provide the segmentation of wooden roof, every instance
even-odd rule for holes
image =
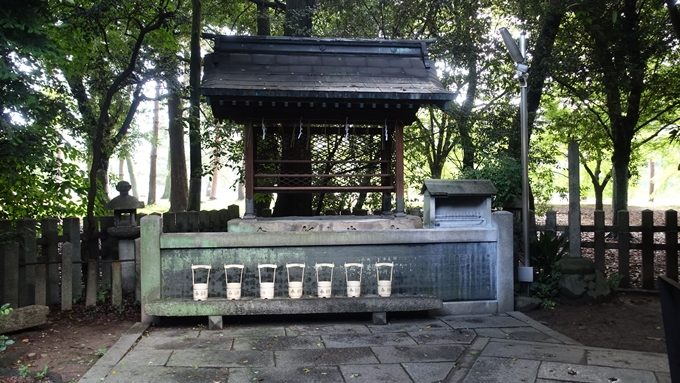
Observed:
[[[205,56],[202,91],[209,101],[217,118],[242,122],[264,118],[269,121],[303,120],[330,123],[348,120],[352,123],[381,123],[386,119],[409,123],[415,119],[415,113],[420,106],[428,104],[442,106],[453,99],[453,94],[443,87],[427,55],[427,45],[432,41],[400,40],[364,40],[241,36],[211,36],[215,43],[214,53]]]

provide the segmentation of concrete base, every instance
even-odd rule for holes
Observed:
[[[332,216],[265,218],[259,217],[252,219],[236,219],[228,221],[228,232],[233,233],[278,232],[294,231],[299,232],[322,231],[362,231],[419,229],[423,227],[421,218],[416,216],[399,215],[395,216]]]
[[[384,316],[386,312],[419,311],[438,309],[442,308],[442,300],[432,296],[393,296],[386,298],[371,295],[358,298],[336,297],[324,299],[313,297],[308,297],[297,299],[277,298],[264,300],[257,298],[244,298],[240,300],[229,300],[222,298],[209,299],[205,301],[195,301],[188,299],[163,299],[146,303],[143,310],[147,315],[158,316],[210,316],[235,315],[303,314],[368,312],[376,313],[377,317]]]
[[[444,302],[441,309],[434,311],[434,314],[439,315],[464,315],[489,314],[498,313],[498,302],[495,300],[485,300],[483,301],[471,301],[449,302]]]
[[[219,316],[209,316],[208,319],[208,329],[211,330],[222,330],[223,328],[223,319],[221,315],[217,315]]]
[[[372,321],[374,325],[386,325],[387,323],[387,313],[385,312],[373,312],[372,317]]]

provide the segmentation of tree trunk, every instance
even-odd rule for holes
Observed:
[[[193,211],[200,211],[201,195],[202,164],[201,153],[200,112],[200,86],[201,66],[200,43],[201,21],[201,0],[192,0],[192,21],[190,47],[191,48],[190,67],[190,109],[189,130],[190,152],[190,182],[189,187],[188,210]]]
[[[532,60],[528,79],[527,100],[529,137],[531,134],[532,128],[536,113],[539,107],[545,81],[550,72],[549,67],[555,40],[565,13],[565,7],[560,0],[552,0],[542,20],[540,32],[536,40],[535,48],[531,53]],[[509,151],[513,158],[521,159],[521,145],[520,134],[515,134],[509,137]],[[515,116],[512,126],[516,127],[516,132],[520,132],[520,115],[519,111]]]
[[[153,116],[151,146],[150,161],[149,182],[147,202],[147,205],[152,205],[156,203],[156,190],[157,168],[157,156],[159,133],[159,122],[160,102],[158,99],[160,96],[160,81],[156,86],[153,114]]]
[[[126,157],[125,159],[127,166],[128,174],[130,179],[131,189],[133,197],[138,198],[139,198],[138,188],[136,177],[134,171],[133,163],[130,157]]]
[[[308,216],[312,215],[312,192],[302,192],[300,193],[279,193],[274,208],[273,216]],[[298,160],[311,158],[311,151],[306,144],[308,139],[309,130],[305,129],[299,139],[297,138],[291,142],[289,138],[296,133],[296,126],[287,126],[283,128],[282,151],[282,160]],[[281,174],[311,174],[312,169],[311,163],[307,162],[303,163],[296,163],[284,162],[281,166]]]
[[[173,72],[166,78],[169,95],[168,100],[168,106],[170,158],[170,175],[171,179],[170,196],[170,211],[186,211],[188,202],[188,192],[186,162],[184,146],[184,129],[182,121],[182,111],[180,93],[179,94],[181,85]]]
[[[287,0],[286,5],[286,11],[284,29],[284,35],[288,36],[307,37],[311,36],[312,28],[312,19],[316,0]]]
[[[125,179],[125,175],[124,171],[125,165],[125,158],[121,157],[119,157],[118,168],[118,179],[121,181]]]
[[[172,185],[171,176],[171,160],[172,156],[170,152],[172,151],[170,149],[168,154],[167,169],[167,173],[165,178],[163,194],[162,193],[161,199],[169,199],[171,194],[171,183]]]
[[[621,210],[628,210],[629,167],[631,158],[631,140],[625,138],[622,131],[626,128],[620,127],[616,129],[614,138],[613,163],[612,174],[613,172],[613,186],[612,209],[614,225],[616,222],[617,212]]]
[[[680,5],[678,5],[676,0],[665,0],[666,5],[668,10],[671,22],[677,39],[680,40]]]
[[[270,36],[271,34],[270,22],[269,13],[269,8],[264,1],[257,2],[257,32],[256,32],[258,36]]]

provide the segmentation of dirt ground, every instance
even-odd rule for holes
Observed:
[[[81,306],[75,306],[73,311],[63,313],[53,308],[48,318],[48,323],[30,330],[8,334],[16,343],[0,354],[0,383],[19,383],[39,381],[34,377],[46,368],[52,378],[41,381],[46,382],[77,382],[80,378],[132,324],[139,320],[138,308],[130,306],[121,313],[110,307],[85,308]],[[27,372],[29,377],[6,376],[2,375],[16,375],[21,370]]]

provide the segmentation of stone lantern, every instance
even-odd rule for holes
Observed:
[[[139,201],[135,197],[128,194],[132,186],[126,181],[120,181],[116,186],[116,190],[120,192],[120,195],[110,200],[104,207],[113,210],[114,216],[114,226],[107,229],[108,234],[118,239],[119,255],[118,260],[119,264],[112,264],[112,270],[119,267],[121,277],[120,281],[123,293],[130,293],[135,292],[138,299],[139,295],[136,286],[139,279],[136,275],[138,276],[135,258],[135,244],[136,240],[140,235],[140,228],[138,224],[137,213],[137,208],[144,208],[144,203]],[[112,290],[112,299],[116,300],[114,296]],[[118,282],[114,279],[113,284]]]
[[[120,192],[119,196],[115,197],[108,202],[105,207],[114,211],[114,226],[108,229],[109,234],[119,238],[134,238],[139,236],[139,226],[137,222],[137,214],[136,209],[145,207],[144,203],[138,200],[133,196],[129,195],[132,186],[126,181],[120,181],[116,186],[116,190]]]

